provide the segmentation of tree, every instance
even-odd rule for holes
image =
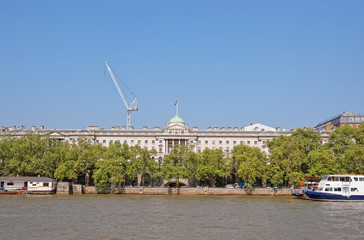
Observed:
[[[156,150],[149,150],[151,151],[142,148],[138,145],[137,144],[134,148],[136,152],[135,159],[133,159],[132,163],[135,167],[133,168],[137,171],[136,172],[141,174],[142,186],[146,185],[145,184],[145,177],[148,173],[152,180],[154,174],[156,171],[158,164],[154,159],[152,156],[156,154]]]
[[[96,169],[93,175],[95,185],[99,190],[103,190],[105,187],[109,187],[112,184],[116,186],[121,186],[122,182],[123,184],[125,180],[126,165],[126,161],[124,157],[124,153],[119,142],[115,142],[114,144],[110,144],[109,146],[103,154],[103,158],[96,162]]]
[[[267,160],[265,155],[261,152],[259,148],[246,146],[247,145],[239,145],[235,146],[232,152],[237,164],[239,177],[245,182],[252,184],[256,182],[257,179],[265,180],[266,178],[265,174],[267,166]]]
[[[224,178],[227,176],[228,172],[227,161],[224,155],[223,151],[218,149],[214,150],[209,149],[205,149],[203,152],[197,155],[198,165],[196,172],[196,179],[203,182],[208,182],[210,187],[211,186],[215,186],[215,182],[216,182],[218,178]]]
[[[76,152],[74,149],[70,149],[70,151],[66,154],[64,162],[61,163],[57,168],[54,174],[55,178],[61,181],[66,180],[70,180],[73,182],[75,182],[78,176],[78,172],[77,161],[78,157]]]
[[[311,152],[319,149],[321,140],[320,134],[315,132],[311,129],[298,129],[293,132],[291,136],[281,136],[272,140],[267,143],[270,152],[269,161],[270,165],[269,170],[270,180],[273,185],[284,184],[289,184],[298,185],[300,182],[300,178],[303,178],[307,175],[310,168],[310,162],[308,157]]]
[[[177,145],[171,150],[170,154],[166,155],[163,162],[162,167],[162,171],[163,175],[166,180],[170,180],[175,179],[177,188],[179,186],[181,178],[185,178],[190,179],[192,178],[196,168],[197,159],[196,154],[192,151],[191,147]]]

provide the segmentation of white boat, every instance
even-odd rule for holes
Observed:
[[[50,194],[55,193],[57,184],[56,180],[51,178],[45,177],[11,177],[5,176],[7,177],[0,176],[0,188],[3,189],[10,191],[19,191],[23,193],[46,194]]]
[[[316,190],[311,190],[304,192],[311,200],[332,201],[364,201],[364,175],[325,175],[319,183]]]

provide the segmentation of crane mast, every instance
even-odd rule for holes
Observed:
[[[105,64],[108,71],[121,98],[125,106],[127,113],[127,129],[130,129],[130,113],[133,111],[138,111],[137,103],[137,99],[135,96],[133,100],[129,105],[127,102],[125,98],[123,93],[120,88],[118,82],[117,82],[113,73],[106,60],[105,63]]]

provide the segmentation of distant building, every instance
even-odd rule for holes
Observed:
[[[236,145],[243,144],[258,148],[264,153],[268,154],[269,152],[266,142],[282,135],[289,136],[292,131],[281,130],[280,127],[274,128],[257,123],[244,127],[209,127],[205,130],[200,130],[196,127],[190,128],[188,123],[186,124],[182,118],[177,114],[166,124],[164,124],[164,128],[156,127],[149,129],[147,127],[137,130],[132,127],[128,130],[125,126],[121,127],[117,126],[110,129],[104,129],[97,126],[90,126],[86,129],[73,130],[69,129],[45,129],[42,125],[39,129],[34,126],[26,130],[24,126],[16,127],[2,127],[0,130],[0,135],[5,134],[10,134],[17,137],[24,135],[30,132],[47,136],[71,143],[76,141],[81,137],[89,139],[96,144],[100,144],[104,147],[108,147],[110,143],[118,142],[132,146],[138,145],[147,150],[156,150],[156,158],[162,160],[163,157],[170,152],[175,145],[191,145],[196,153],[201,152],[206,148],[213,149],[220,149],[229,154]]]
[[[360,124],[364,121],[364,115],[358,115],[352,112],[342,112],[344,113],[335,116],[331,118],[320,123],[314,127],[314,129],[321,132],[322,131],[332,131],[333,129],[343,127],[344,125],[348,125],[354,128],[359,128]]]

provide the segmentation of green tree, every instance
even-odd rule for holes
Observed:
[[[246,146],[247,145],[239,145],[234,147],[232,153],[235,158],[238,168],[237,173],[238,171],[239,176],[243,181],[251,184],[255,183],[258,179],[265,180],[267,176],[265,176],[267,165],[267,159],[265,155],[261,151],[259,148]]]
[[[197,164],[197,159],[196,154],[192,151],[191,147],[177,145],[171,150],[170,154],[166,155],[163,162],[162,167],[162,171],[163,175],[166,180],[170,180],[175,179],[177,188],[178,186],[179,188],[180,180],[183,178],[191,179],[195,172]]]
[[[215,182],[219,179],[223,179],[227,176],[228,172],[227,161],[222,150],[216,149],[217,150],[205,149],[203,152],[197,155],[197,160],[198,160],[196,172],[196,179],[205,183],[207,182],[209,186],[215,186]]]
[[[124,157],[124,153],[119,142],[115,142],[114,144],[110,144],[109,146],[103,154],[103,159],[96,161],[96,169],[93,175],[95,185],[99,190],[103,190],[105,187],[109,187],[112,184],[116,186],[121,186],[122,182],[123,184],[125,180],[126,165],[126,161]]]
[[[133,159],[132,163],[135,167],[133,168],[137,171],[136,172],[141,174],[141,183],[143,187],[145,184],[145,179],[146,175],[149,175],[152,180],[153,176],[157,169],[158,164],[155,160],[153,156],[156,154],[156,150],[148,150],[144,149],[138,145],[137,144],[134,148],[136,152],[135,159]]]
[[[311,152],[319,149],[321,142],[321,136],[311,129],[298,129],[293,132],[291,136],[281,136],[272,140],[267,143],[270,152],[269,159],[270,166],[269,168],[270,182],[275,185],[282,184],[288,184],[299,185],[300,181],[300,178],[304,178],[309,172],[311,162],[309,161],[308,157]]]
[[[65,159],[57,168],[54,174],[54,176],[56,179],[61,181],[68,180],[75,182],[78,176],[78,167],[77,160],[78,158],[77,153],[75,149],[70,149],[66,154]]]
[[[336,158],[333,153],[331,149],[326,146],[328,145],[322,145],[320,148],[314,151],[310,152],[308,156],[309,166],[310,166],[307,173],[306,172],[305,177],[314,178],[320,177],[323,175],[330,174],[334,174],[338,172],[339,166],[337,163]]]

